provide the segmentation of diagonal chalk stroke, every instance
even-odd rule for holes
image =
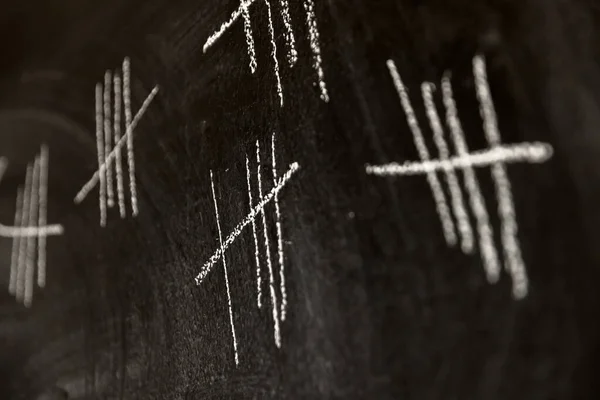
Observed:
[[[261,271],[259,255],[258,239],[257,232],[256,223],[255,219],[252,219],[252,229],[254,241],[255,251],[256,270],[257,290],[257,304],[258,308],[262,308],[262,286]],[[246,155],[246,170],[250,212],[252,212],[253,206],[253,201],[251,185],[250,176],[249,158]]]
[[[229,314],[231,329],[233,343],[234,355],[236,365],[239,365],[239,362],[237,346],[237,341],[234,323],[233,318],[233,313],[231,296],[228,275],[225,253],[222,253],[222,259],[225,279],[228,302]],[[222,233],[219,214],[216,196],[213,175],[212,169],[210,172],[212,194],[213,196],[214,204],[218,230],[220,245],[223,246]]]
[[[295,46],[295,40],[293,31],[291,23],[291,16],[290,16],[288,0],[280,0],[281,13],[286,32],[285,33],[286,42],[288,47],[288,56],[287,56],[290,66],[292,66],[296,63],[297,59],[297,52]]]
[[[479,238],[479,246],[482,259],[488,282],[495,283],[499,280],[500,268],[500,264],[494,241],[493,232],[485,203],[473,166],[465,166],[463,170],[466,189],[469,195],[469,201],[476,220],[476,224]],[[468,157],[469,150],[464,135],[462,125],[458,116],[457,108],[453,92],[450,76],[446,72],[442,79],[442,88],[443,100],[446,111],[446,120],[450,129],[451,135],[456,152],[459,157]],[[509,161],[504,158],[503,162]]]
[[[121,124],[122,102],[122,87],[121,78],[118,72],[114,76],[114,125],[113,129],[114,133],[114,139],[115,143],[119,142],[121,138]],[[117,188],[117,192],[120,217],[125,219],[126,213],[125,203],[124,182],[122,159],[122,153],[120,149],[116,153],[116,158],[115,162],[116,166]]]
[[[207,50],[218,41],[223,34],[234,24],[243,12],[244,9],[246,9],[253,4],[257,0],[249,0],[245,1],[242,1],[239,8],[234,11],[231,15],[229,20],[223,23],[219,29],[215,32],[208,38],[203,46],[203,51],[205,54]]]
[[[20,262],[19,258],[20,256],[20,246],[21,236],[16,235],[13,239],[13,243],[11,259],[11,269],[9,283],[9,292],[12,296],[16,294],[17,282],[17,268]],[[24,197],[24,191],[22,187],[19,187],[17,191],[16,207],[14,225],[17,226],[22,223],[22,217]]]
[[[265,196],[258,203],[244,219],[237,225],[229,236],[225,240],[220,248],[216,250],[214,254],[210,258],[202,267],[200,272],[195,279],[197,285],[200,285],[208,275],[221,256],[231,245],[247,225],[251,223],[264,208],[285,186],[291,178],[300,168],[299,164],[295,162],[289,166],[289,168],[286,172],[278,181],[276,186]]]
[[[518,240],[518,228],[512,193],[511,184],[505,166],[501,163],[497,163],[492,166],[492,175],[495,182],[499,213],[501,220],[501,236],[505,257],[506,267],[513,281],[513,296],[517,299],[523,299],[528,293],[528,279]],[[475,80],[476,93],[480,104],[480,111],[484,126],[484,132],[489,145],[493,148],[500,146],[501,142],[496,113],[488,84],[485,60],[483,56],[476,56],[473,60],[473,73]]]
[[[255,50],[254,40],[253,35],[250,15],[248,6],[246,3],[242,3],[241,8],[244,21],[244,29],[246,38],[248,55],[249,55],[249,63],[250,69],[252,74],[254,74],[257,68],[257,64]]]
[[[479,151],[468,154],[440,160],[429,160],[421,162],[406,162],[402,164],[392,163],[377,166],[367,165],[366,170],[369,174],[382,176],[399,175],[420,175],[438,172],[476,167],[485,167],[499,163],[515,163],[519,162],[542,163],[548,160],[553,154],[553,150],[551,146],[545,143],[534,142],[532,143],[524,143],[516,145],[508,145],[498,146],[491,149]]]
[[[25,237],[20,242],[19,254],[17,267],[16,290],[15,296],[18,301],[22,301],[25,293],[25,276],[27,265],[27,256],[30,239],[32,237]],[[23,201],[22,210],[21,227],[25,227],[30,224],[31,201],[33,173],[33,167],[30,163],[27,167],[25,180]]]
[[[274,200],[276,215],[277,246],[279,267],[280,269],[280,289],[282,298],[281,301],[281,321],[285,321],[287,312],[287,295],[285,273],[284,257],[283,242],[281,220],[281,215],[278,195],[276,195]],[[273,184],[277,185],[277,169],[275,149],[275,133],[272,133],[271,148]]]
[[[26,307],[30,307],[32,303],[33,297],[35,270],[36,244],[37,236],[27,237],[26,256],[26,266],[24,280],[23,302]],[[39,200],[39,187],[40,165],[40,159],[37,155],[33,164],[33,169],[31,185],[31,191],[29,215],[29,220],[28,225],[33,226],[38,222]]]
[[[111,106],[111,98],[112,76],[111,71],[106,71],[104,78],[104,92],[103,96],[104,112],[104,155],[106,156],[110,153],[112,145],[112,130],[111,121],[112,117]],[[107,206],[110,208],[114,206],[114,196],[113,173],[113,169],[109,163],[106,172],[107,198]]]
[[[125,58],[123,62],[123,102],[125,114],[125,121],[127,129],[127,132],[125,136],[127,140],[127,159],[129,171],[129,179],[132,213],[134,217],[138,215],[137,194],[137,190],[135,168],[135,161],[133,143],[133,135],[130,134],[132,123],[131,100],[130,71],[130,62],[129,58]],[[111,166],[109,162],[107,166]]]
[[[99,190],[100,225],[105,227],[107,218],[106,189],[106,171],[101,169],[104,159],[105,161],[104,152],[104,143],[103,120],[103,105],[102,101],[103,91],[102,84],[98,83],[96,86],[96,131],[97,149],[100,185]]]
[[[306,14],[306,21],[309,31],[310,41],[310,45],[313,55],[313,67],[317,73],[318,83],[321,93],[320,97],[325,102],[329,102],[329,97],[325,81],[324,72],[323,73],[321,52],[319,40],[319,33],[314,8],[314,4],[313,0],[304,0],[304,7]]]
[[[274,64],[274,69],[276,80],[277,87],[277,91],[280,102],[280,106],[283,107],[283,92],[280,75],[279,66],[277,55],[277,46],[275,40],[271,9],[270,0],[264,0],[267,7],[269,32],[271,41],[272,52],[271,52]]]
[[[116,143],[111,153],[106,157],[106,161],[100,165],[99,169],[97,170],[86,184],[82,188],[74,198],[74,202],[78,204],[82,202],[95,186],[98,182],[102,180],[102,176],[105,172],[107,165],[111,163],[115,160],[117,152],[121,151],[122,147],[125,146],[128,137],[132,135],[135,128],[150,105],[152,101],[159,91],[159,87],[156,85],[147,97],[129,125],[127,125],[125,136],[122,136],[118,143]]]
[[[40,229],[46,227],[47,220],[48,194],[49,157],[49,149],[47,145],[42,144],[40,152],[40,167],[39,190],[39,211],[38,226]],[[38,268],[37,282],[39,287],[45,287],[46,277],[46,243],[47,235],[43,235],[41,229],[38,235]]]
[[[471,253],[473,250],[473,234],[469,219],[465,206],[461,188],[456,174],[453,169],[446,169],[444,172],[446,177],[446,181],[450,190],[452,209],[458,224],[458,229],[461,239],[461,248],[464,253]],[[425,82],[421,86],[427,117],[428,117],[434,140],[436,146],[441,160],[447,160],[450,156],[450,152],[446,141],[444,137],[444,133],[440,119],[433,98],[431,83]]]
[[[429,152],[426,146],[424,138],[418,123],[407,92],[393,60],[387,60],[388,67],[407,119],[409,127],[413,135],[414,142],[422,161],[426,162],[430,160]],[[438,178],[434,171],[427,172],[427,178],[436,204],[436,208],[441,222],[445,239],[448,244],[452,246],[456,244],[457,238],[449,207],[446,200],[442,187]]]
[[[275,289],[275,281],[271,258],[267,222],[264,207],[261,211],[261,216],[263,228],[265,250],[269,275],[269,283],[272,306],[272,311],[274,326],[274,338],[276,346],[279,348],[281,347],[281,341],[279,321],[279,316],[277,300],[277,295]],[[261,172],[260,146],[257,139],[256,145],[257,171],[259,197],[263,197],[263,192]],[[277,198],[277,194],[275,194],[275,199]]]

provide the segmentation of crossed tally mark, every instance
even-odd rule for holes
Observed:
[[[278,177],[277,173],[275,147],[275,134],[272,135],[271,149],[273,180],[273,187],[265,196],[263,187],[261,156],[260,145],[256,141],[256,172],[259,195],[255,206],[252,194],[250,160],[246,155],[246,172],[250,210],[246,217],[239,223],[227,237],[223,240],[220,217],[212,169],[210,173],[212,192],[219,235],[220,246],[203,266],[200,272],[196,277],[196,282],[199,286],[207,277],[217,262],[222,261],[225,279],[235,363],[239,364],[238,346],[236,332],[233,317],[233,311],[226,258],[226,251],[241,234],[244,228],[251,224],[254,239],[257,285],[257,306],[262,309],[262,287],[258,227],[256,219],[260,214],[261,219],[266,261],[269,277],[269,287],[272,309],[274,340],[277,347],[281,348],[280,322],[285,320],[287,309],[287,296],[284,263],[284,256],[281,221],[281,212],[279,202],[279,193],[285,187],[292,177],[300,168],[298,163],[292,163],[284,174]],[[276,243],[280,275],[279,286],[282,298],[280,303],[278,302],[274,270],[271,255],[269,234],[265,208],[272,200],[275,205],[277,239]]]
[[[12,227],[0,225],[0,237],[13,238],[9,284],[9,293],[28,308],[32,305],[35,273],[37,268],[37,285],[42,289],[46,284],[46,251],[47,236],[61,236],[64,232],[63,225],[47,225],[49,151],[47,145],[42,145],[40,152],[35,158],[34,162],[28,164],[26,171],[25,184],[17,189],[14,223]],[[0,181],[9,165],[5,158],[0,158]]]
[[[122,65],[122,76],[117,72],[106,71],[104,77],[104,83],[97,83],[95,90],[96,139],[97,145],[98,169],[73,199],[76,204],[81,203],[99,182],[99,194],[100,224],[103,228],[107,222],[107,208],[115,207],[115,194],[114,181],[116,176],[116,193],[120,217],[126,218],[125,186],[124,188],[125,175],[123,163],[123,147],[126,147],[126,166],[128,171],[131,212],[134,217],[139,213],[137,194],[136,172],[133,135],[134,130],[160,89],[156,85],[146,98],[137,113],[132,118],[131,101],[131,70],[129,58],[125,58]],[[124,120],[125,134],[122,136],[122,114],[124,114]]]
[[[553,149],[550,144],[538,142],[502,145],[494,104],[491,96],[484,57],[479,55],[473,58],[473,71],[484,131],[489,149],[473,152],[469,152],[457,111],[449,75],[445,74],[441,84],[446,117],[456,155],[451,156],[439,116],[432,97],[433,83],[423,83],[421,90],[426,112],[440,158],[432,160],[407,92],[393,60],[389,60],[387,64],[420,157],[418,162],[393,163],[375,166],[367,164],[366,172],[373,175],[388,176],[425,175],[430,186],[446,242],[451,246],[456,245],[460,236],[461,248],[466,253],[472,253],[475,242],[463,196],[456,174],[456,170],[462,170],[470,206],[475,217],[479,248],[488,280],[492,284],[499,280],[500,270],[500,261],[494,242],[493,232],[484,199],[474,171],[474,167],[490,167],[495,187],[501,226],[501,240],[504,254],[505,266],[513,281],[513,295],[517,300],[527,296],[529,283],[518,239],[518,230],[511,186],[506,170],[506,163],[544,163],[552,157]],[[449,206],[437,172],[442,172],[448,185],[451,199]],[[457,228],[452,218],[453,213],[457,221]]]
[[[259,0],[243,0],[227,21],[206,40],[203,47],[204,53],[217,42],[241,16],[244,22],[244,30],[246,39],[250,70],[253,75],[258,68],[250,13],[249,8]],[[325,102],[330,101],[323,69],[318,26],[315,13],[313,0],[304,0],[303,5],[306,16],[306,22],[312,55],[312,62],[317,78],[321,99]],[[289,8],[288,0],[279,0],[280,11],[284,26],[284,34],[286,41],[287,51],[286,58],[291,69],[297,61],[298,56]],[[276,81],[277,92],[281,107],[284,102],[284,95],[281,80],[276,41],[270,0],[263,0],[267,8],[268,26],[271,44],[271,54],[274,65],[274,73]]]

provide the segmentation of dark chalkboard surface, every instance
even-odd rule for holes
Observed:
[[[593,399],[598,397],[599,323],[600,231],[599,104],[600,83],[598,6],[590,0],[520,1],[297,0],[111,1],[32,0],[4,2],[0,16],[0,279],[2,283],[0,321],[0,398],[12,399]]]

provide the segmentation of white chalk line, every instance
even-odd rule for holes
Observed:
[[[479,246],[484,267],[488,281],[493,284],[499,280],[500,268],[500,264],[494,241],[493,232],[488,213],[478,180],[472,165],[466,165],[463,170],[466,189],[469,195],[469,201],[476,220],[476,224],[479,238]],[[446,120],[450,129],[451,135],[456,152],[459,157],[470,157],[468,148],[461,123],[459,118],[449,75],[446,73],[442,79],[442,86],[443,100],[446,111]],[[502,162],[508,162],[505,158]]]
[[[38,226],[40,230],[46,227],[47,221],[48,195],[49,158],[49,147],[42,143],[40,151],[40,170],[39,193],[39,211]],[[47,252],[46,247],[46,242],[47,236],[40,231],[38,234],[38,271],[37,280],[38,286],[42,288],[45,287],[46,277],[46,256]],[[60,226],[61,233],[62,235],[62,226]]]
[[[461,248],[464,253],[472,253],[474,242],[472,230],[464,202],[463,196],[459,181],[455,172],[453,169],[444,169],[446,181],[450,190],[452,209],[458,224],[458,230],[461,240]],[[425,82],[421,86],[426,112],[430,125],[433,134],[434,142],[438,150],[438,153],[441,160],[447,160],[450,156],[450,152],[446,141],[444,137],[444,132],[433,98],[431,83]]]
[[[114,135],[114,142],[119,143],[121,136],[121,124],[122,102],[122,88],[121,77],[117,71],[114,76],[114,129],[113,127]],[[120,217],[125,218],[126,214],[124,180],[122,162],[122,153],[120,149],[118,149],[115,158],[117,182],[117,192]]]
[[[63,234],[64,230],[63,226],[58,224],[54,224],[43,227],[28,227],[24,226],[19,228],[15,227],[9,227],[2,225],[0,227],[0,237],[11,238],[24,238],[44,236],[46,237],[51,236],[58,236]]]
[[[36,250],[37,236],[27,237],[26,258],[25,281],[24,285],[23,302],[26,307],[30,307],[33,299],[33,293],[35,272]],[[29,209],[29,220],[28,225],[32,226],[38,223],[39,199],[40,158],[37,155],[33,164],[33,170],[31,184],[31,191]]]
[[[112,99],[111,95],[112,81],[112,76],[111,71],[106,71],[104,78],[104,92],[103,96],[104,112],[104,155],[106,156],[110,153],[112,145],[112,125],[111,108]],[[107,198],[107,206],[111,209],[114,205],[114,196],[113,173],[113,169],[111,165],[108,165],[106,172]]]
[[[487,167],[499,163],[516,163],[520,162],[537,163],[542,163],[548,160],[553,154],[553,150],[551,146],[545,143],[535,142],[530,143],[523,143],[515,145],[507,145],[497,146],[491,149],[478,151],[465,155],[457,156],[446,159],[429,160],[420,162],[406,162],[402,164],[392,163],[381,165],[367,165],[366,168],[367,173],[380,176],[403,175],[419,175],[428,174],[434,172],[440,172],[477,167]]]
[[[13,238],[13,242],[11,260],[11,269],[9,283],[9,293],[12,295],[16,295],[18,267],[20,262],[19,257],[20,246],[21,236],[17,236]],[[22,217],[24,197],[24,191],[22,187],[17,188],[16,207],[14,223],[15,226],[19,226],[22,222]]]
[[[244,21],[244,29],[246,38],[247,48],[249,59],[249,65],[251,73],[254,74],[257,68],[257,64],[255,50],[254,41],[249,10],[248,5],[242,2],[241,8]]]
[[[257,205],[253,207],[250,213],[237,225],[229,236],[225,240],[222,246],[218,249],[215,252],[202,267],[200,272],[195,279],[197,285],[200,285],[210,272],[215,264],[221,257],[222,253],[226,251],[240,234],[245,227],[252,222],[262,210],[285,186],[294,174],[299,170],[300,166],[296,162],[291,164],[285,174],[279,179],[277,184],[266,196],[262,197]]]
[[[274,327],[274,338],[276,346],[279,348],[281,347],[281,339],[279,322],[279,315],[277,297],[275,289],[275,280],[271,258],[266,215],[264,208],[261,208],[261,216],[263,228],[265,250],[266,254],[267,266],[269,274],[269,283],[272,306],[272,312]],[[263,192],[261,172],[260,146],[257,139],[256,145],[257,169],[258,188],[259,192],[259,198],[263,197]],[[275,193],[275,198],[278,196]]]
[[[426,162],[430,160],[430,156],[422,133],[406,90],[393,60],[388,60],[387,63],[389,70],[406,116],[409,127],[413,135],[414,142],[422,162]],[[454,225],[448,204],[440,182],[435,171],[427,171],[427,179],[432,192],[436,207],[442,226],[445,239],[449,246],[453,246],[457,243],[457,238]]]
[[[281,220],[281,213],[278,195],[275,195],[274,201],[276,214],[277,249],[280,274],[280,289],[282,298],[281,301],[281,308],[280,315],[281,321],[285,321],[287,313],[287,295],[285,271],[284,259],[283,240]],[[277,168],[275,148],[275,133],[272,134],[271,146],[272,168],[273,181],[274,187],[277,183]]]
[[[226,287],[227,297],[228,301],[229,315],[232,337],[235,361],[236,365],[239,365],[239,361],[237,345],[237,341],[233,317],[233,313],[231,296],[228,275],[225,253],[223,251],[221,258],[222,258]],[[210,172],[211,184],[212,191],[218,230],[220,245],[223,246],[222,233],[219,214],[216,196],[213,175],[212,169]]]
[[[281,13],[286,32],[285,33],[286,42],[288,47],[288,53],[287,57],[290,66],[293,67],[297,60],[297,52],[295,46],[295,39],[292,27],[290,14],[288,0],[280,0]]]
[[[283,97],[283,92],[280,75],[279,66],[277,55],[277,46],[275,40],[270,1],[268,0],[264,0],[267,7],[268,19],[268,24],[271,43],[272,49],[272,56],[274,64],[274,71],[276,79],[277,89],[278,96],[280,101],[280,106],[283,107],[284,100]]]
[[[518,228],[514,206],[511,185],[505,166],[499,162],[492,166],[492,175],[495,182],[499,213],[501,220],[502,244],[504,249],[506,266],[513,281],[513,296],[518,299],[524,298],[528,291],[528,278],[518,239]],[[476,93],[480,104],[480,111],[483,122],[486,139],[491,147],[500,146],[501,140],[497,122],[497,118],[487,78],[486,65],[484,57],[479,55],[473,58],[473,73],[475,80]]]
[[[102,101],[103,91],[102,84],[99,82],[96,86],[96,130],[97,150],[98,164],[100,173],[98,174],[100,183],[99,192],[100,223],[101,226],[105,226],[107,221],[106,186],[106,171],[101,168],[104,163],[105,158],[104,155],[104,143],[103,120],[103,105]]]
[[[112,163],[116,157],[116,153],[122,149],[128,139],[128,137],[132,135],[134,130],[159,90],[159,86],[155,86],[145,100],[137,113],[131,122],[127,127],[125,135],[121,137],[118,143],[116,143],[111,153],[106,157],[106,161],[101,164],[99,168],[88,181],[84,185],[74,198],[74,202],[78,204],[82,202],[95,186],[98,182],[102,180],[102,174],[104,174],[108,164]]]
[[[255,251],[256,272],[257,288],[257,304],[258,308],[262,308],[262,283],[260,261],[259,254],[258,239],[255,219],[253,217],[252,222],[252,229],[254,241]],[[250,176],[249,158],[246,155],[246,165],[247,183],[249,199],[249,204],[250,212],[252,212],[253,206],[253,201],[251,185]]]
[[[211,35],[206,41],[203,46],[203,51],[205,54],[207,50],[218,41],[221,37],[237,20],[243,12],[244,9],[246,9],[253,4],[256,0],[249,0],[245,1],[242,1],[239,8],[234,11],[231,15],[229,20],[223,23],[220,28]]]
[[[130,78],[130,60],[126,57],[123,62],[123,103],[125,111],[125,119],[127,130],[125,137],[127,138],[127,158],[129,173],[129,179],[132,213],[134,217],[138,215],[137,190],[135,168],[135,162],[133,142],[133,136],[130,132],[132,129],[131,93]]]
[[[329,97],[325,81],[324,72],[323,73],[321,52],[319,38],[319,33],[314,8],[314,4],[313,0],[305,0],[303,4],[306,12],[306,20],[310,38],[310,45],[313,55],[313,65],[318,77],[318,84],[321,92],[320,97],[324,102],[329,102]]]
[[[30,238],[31,237],[25,237],[20,242],[17,270],[17,280],[15,298],[16,296],[17,301],[22,302],[24,298],[27,262],[27,256]],[[21,227],[24,227],[30,224],[30,210],[32,190],[33,166],[29,164],[26,170],[26,175],[24,189],[23,203],[22,210]]]

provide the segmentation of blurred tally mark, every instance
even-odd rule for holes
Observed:
[[[123,146],[127,148],[126,160],[129,178],[129,195],[132,214],[135,218],[139,214],[138,206],[133,135],[134,130],[160,89],[156,85],[143,102],[137,113],[132,117],[131,102],[131,70],[129,58],[125,58],[122,65],[122,76],[117,72],[106,71],[104,77],[104,83],[98,82],[95,88],[95,108],[98,169],[85,185],[81,189],[74,198],[75,204],[80,204],[99,182],[100,226],[104,227],[107,223],[107,208],[115,207],[115,193],[114,182],[116,177],[116,195],[120,217],[126,218],[125,183],[125,176],[123,164]],[[124,135],[122,135],[122,114],[124,114]]]
[[[26,171],[25,184],[17,188],[16,208],[13,226],[0,225],[0,237],[13,238],[9,285],[9,293],[15,297],[17,301],[22,303],[27,307],[32,306],[36,264],[37,266],[37,285],[41,288],[45,287],[46,281],[46,244],[48,236],[62,235],[64,231],[63,225],[47,225],[48,188],[49,150],[46,145],[42,145],[40,152],[35,158],[34,162],[28,164]],[[4,158],[0,158],[0,181],[8,166],[8,161]]]
[[[518,239],[518,228],[511,186],[505,163],[543,163],[552,157],[554,151],[550,144],[537,142],[506,145],[502,144],[494,105],[488,83],[485,57],[476,55],[472,64],[477,97],[480,105],[480,112],[483,122],[483,129],[489,148],[479,151],[469,152],[457,110],[449,74],[444,75],[441,85],[446,117],[456,155],[452,157],[444,135],[444,130],[434,102],[432,92],[435,87],[432,83],[424,82],[421,87],[422,96],[433,137],[439,155],[439,159],[431,159],[430,154],[410,101],[408,93],[393,60],[388,60],[387,65],[402,105],[421,161],[366,166],[367,173],[379,176],[425,175],[431,189],[447,244],[454,247],[460,239],[462,252],[472,253],[475,241],[456,171],[462,170],[470,204],[475,218],[479,247],[488,282],[495,283],[499,280],[500,264],[498,253],[494,244],[493,232],[483,196],[473,167],[490,167],[495,186],[499,216],[501,223],[501,241],[504,252],[505,268],[510,275],[513,283],[513,297],[520,300],[527,295],[529,283]],[[442,172],[448,185],[451,201],[449,206],[437,173]],[[457,221],[457,229],[451,215],[451,209]]]
[[[228,303],[235,363],[239,366],[238,346],[233,316],[233,311],[228,272],[225,252],[241,234],[244,228],[251,225],[254,239],[257,287],[257,307],[262,309],[262,287],[259,239],[256,218],[260,215],[264,243],[266,263],[269,277],[269,287],[272,309],[274,340],[277,347],[281,347],[280,323],[286,319],[287,305],[287,296],[284,263],[284,256],[280,209],[279,202],[279,192],[283,189],[300,167],[296,162],[292,163],[283,175],[278,176],[277,172],[275,148],[275,134],[273,134],[271,144],[273,188],[265,195],[261,170],[262,166],[260,144],[256,141],[256,172],[258,188],[258,197],[255,204],[252,193],[250,160],[246,155],[246,172],[249,201],[249,212],[246,216],[224,240],[223,236],[212,169],[210,172],[212,192],[214,203],[220,246],[203,266],[196,278],[196,284],[200,285],[207,277],[215,265],[222,259]],[[271,254],[271,249],[265,208],[270,202],[274,202],[275,210],[277,239],[276,243],[279,268],[279,283],[282,302],[278,303],[275,274]]]
[[[257,64],[250,12],[250,7],[259,0],[242,0],[239,6],[231,15],[229,19],[222,24],[220,28],[209,37],[204,44],[203,49],[204,53],[218,41],[222,36],[241,16],[243,21],[249,59],[249,68],[253,75],[257,68]],[[316,73],[320,92],[320,97],[324,102],[328,102],[329,98],[323,70],[319,34],[313,0],[303,0],[310,45],[312,53],[312,63]],[[278,0],[285,31],[284,32],[287,48],[287,61],[290,68],[294,67],[298,56],[289,7],[288,0]],[[279,64],[273,24],[271,4],[270,0],[263,0],[266,6],[269,32],[271,43],[271,55],[273,60],[277,91],[281,107],[284,102],[284,95],[281,81]]]

